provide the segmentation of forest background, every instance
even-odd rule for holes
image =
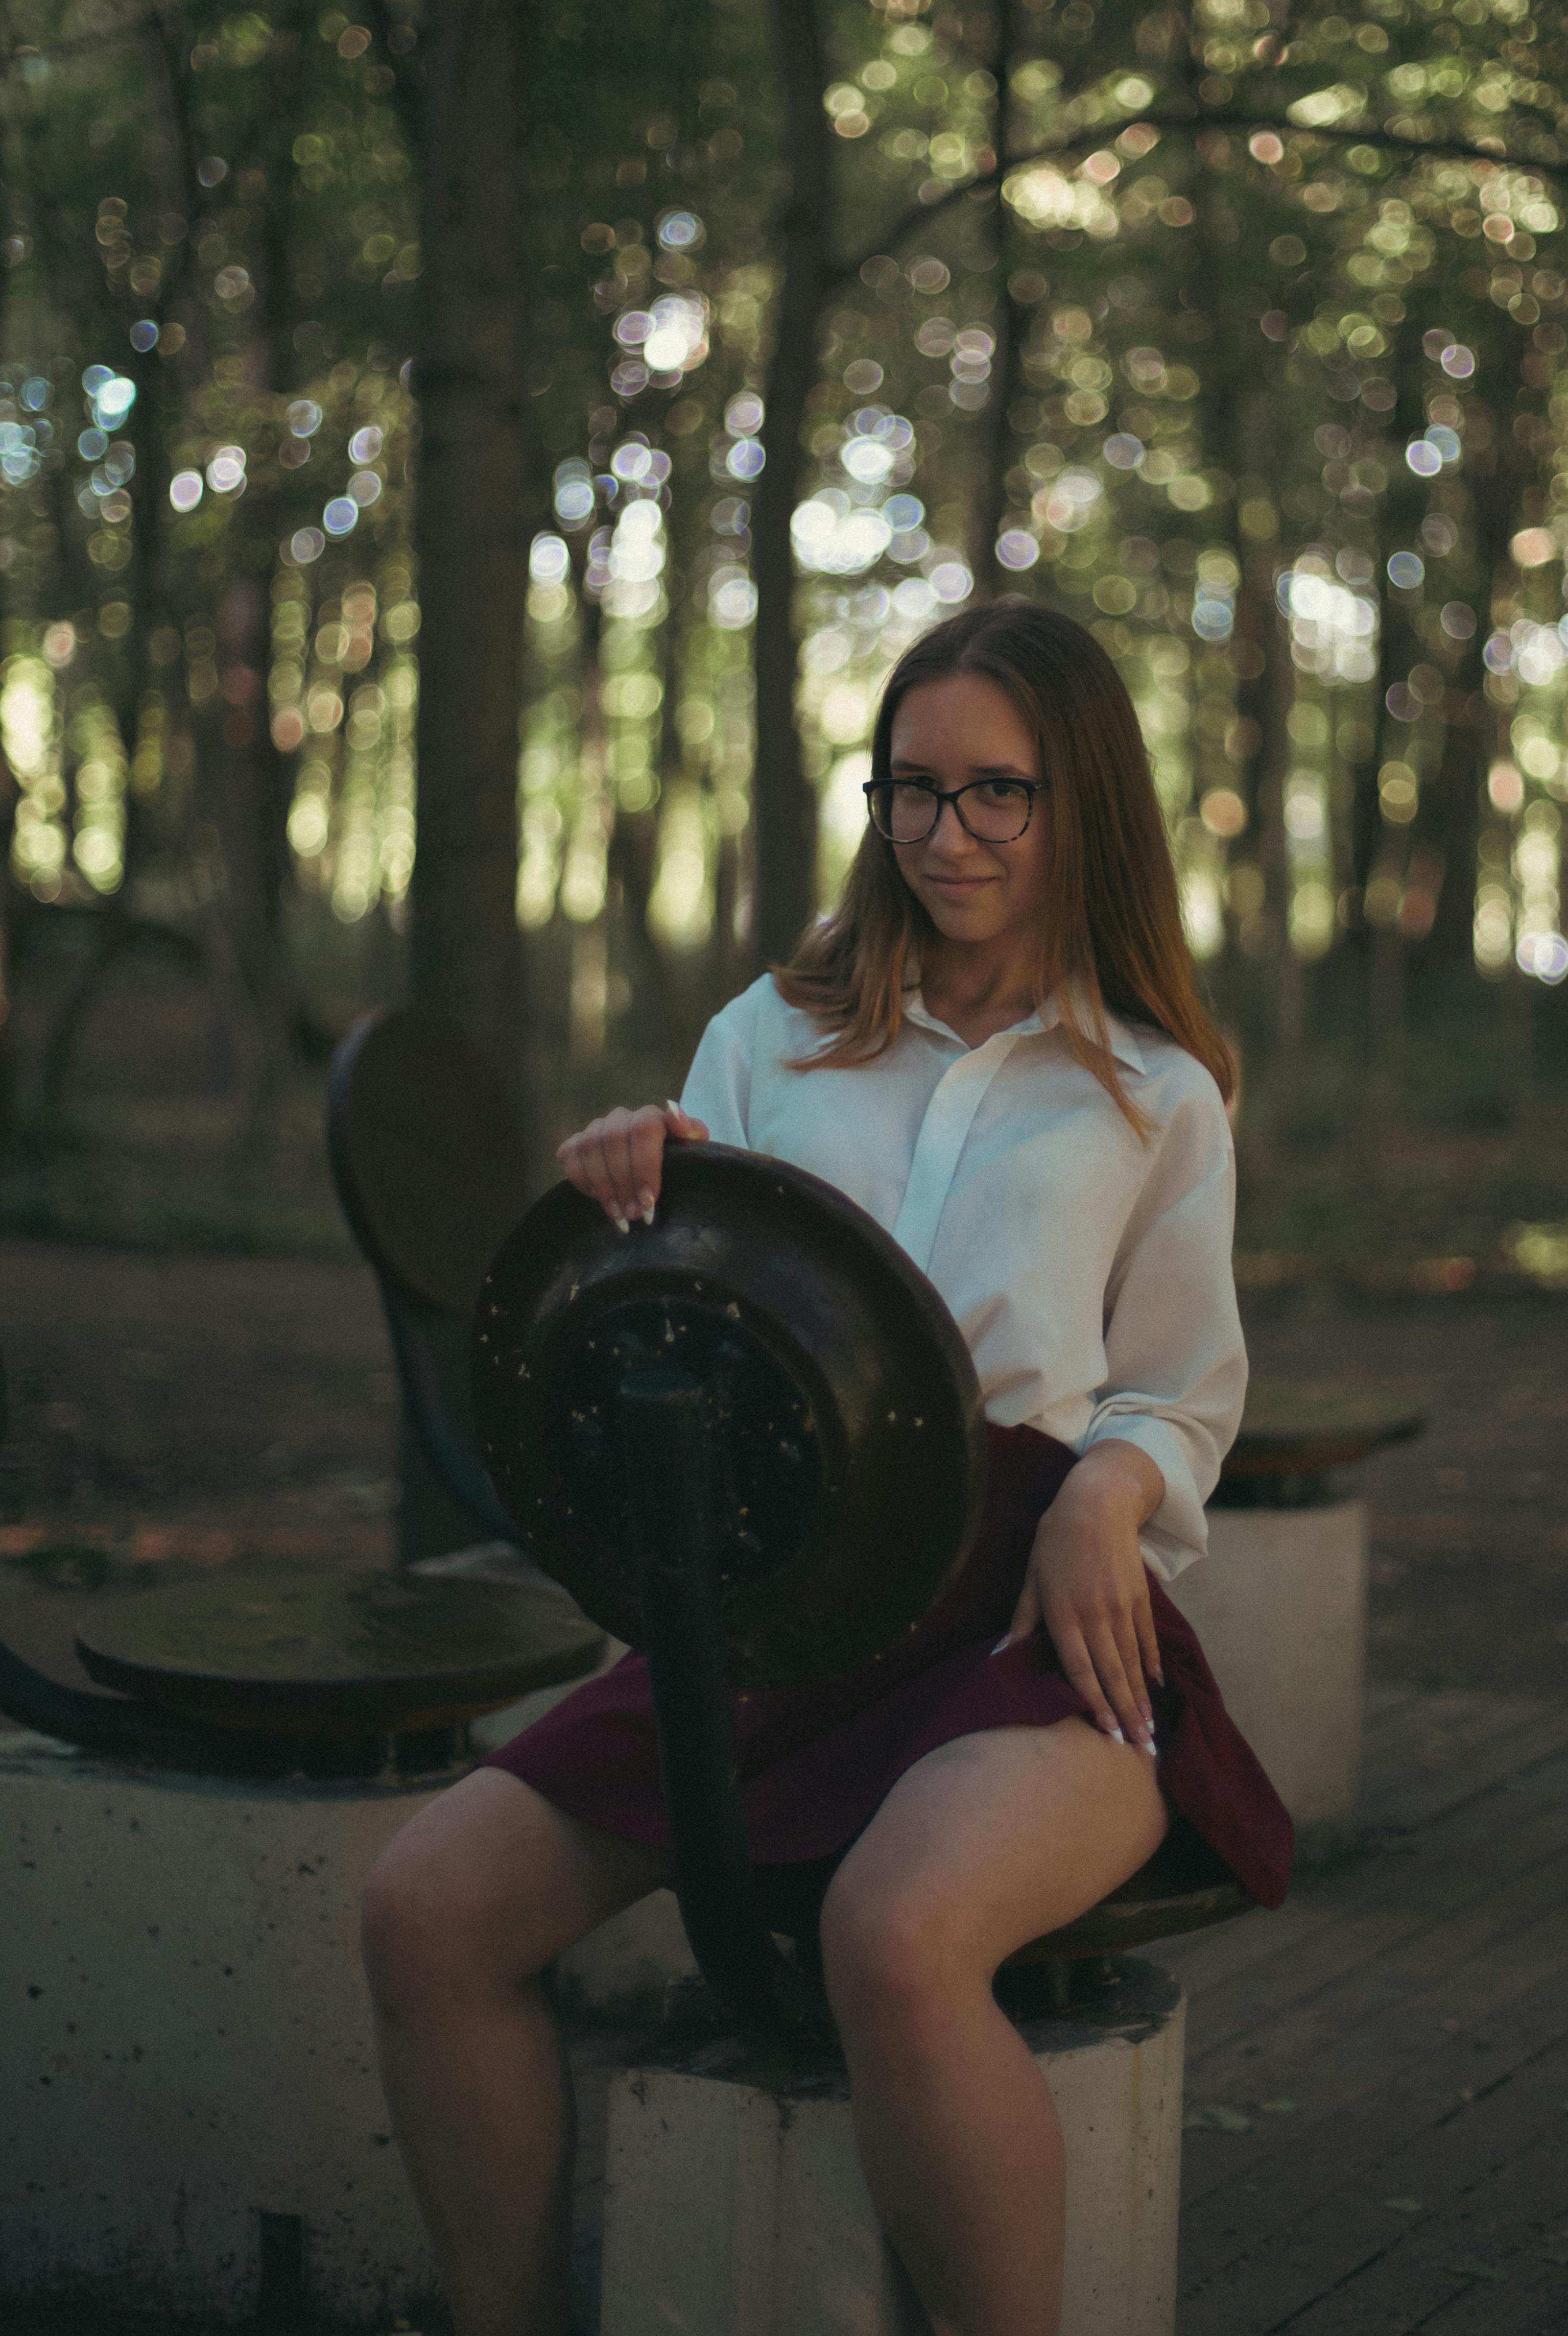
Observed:
[[[1036,599],[1090,623],[1128,680],[1151,745],[1194,950],[1243,1058],[1242,1271],[1257,1283],[1332,1270],[1446,1289],[1495,1273],[1568,1285],[1568,991],[1561,842],[1568,790],[1568,13],[1559,0],[381,0],[362,11],[8,0],[0,29],[0,1224],[123,1242],[295,1247],[337,1240],[318,1166],[322,1068],[335,1041],[373,1003],[408,993],[459,1016],[519,1085],[546,1177],[552,1142],[595,1107],[669,1093],[705,1018],[833,896],[862,826],[870,726],[881,676],[922,628],[978,595]]]

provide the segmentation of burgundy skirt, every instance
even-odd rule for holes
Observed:
[[[1066,1677],[1043,1628],[994,1657],[991,1650],[1012,1619],[1037,1526],[1077,1456],[1066,1445],[1029,1427],[989,1428],[989,1491],[979,1532],[959,1576],[923,1621],[884,1656],[821,1686],[736,1692],[733,1705],[744,1807],[754,1861],[761,1867],[790,1866],[840,1855],[862,1830],[900,1776],[942,1743],[994,1728],[1048,1725],[1091,1708]],[[1153,1577],[1149,1586],[1165,1686],[1151,1686],[1161,1787],[1174,1810],[1262,1906],[1276,1907],[1286,1895],[1293,1835],[1290,1818],[1228,1712],[1193,1628]],[[579,1688],[484,1763],[517,1776],[570,1815],[618,1836],[663,1847],[668,1839],[647,1660],[630,1653],[610,1670]]]

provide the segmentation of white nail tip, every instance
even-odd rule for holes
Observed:
[[[1010,1639],[1004,1636],[990,1651],[993,1657],[1004,1651],[1010,1643]]]
[[[646,1226],[652,1226],[655,1222],[655,1207],[650,1203],[641,1211],[641,1219]]]
[[[612,1222],[622,1235],[628,1235],[629,1231],[629,1223],[626,1218],[618,1214],[612,1218]]]
[[[1119,1728],[1113,1728],[1104,1731],[1109,1739],[1120,1744],[1125,1745],[1126,1738]]]

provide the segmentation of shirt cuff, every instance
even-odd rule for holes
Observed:
[[[1140,1547],[1145,1563],[1156,1577],[1167,1584],[1208,1551],[1207,1520],[1187,1453],[1179,1434],[1169,1421],[1145,1413],[1122,1415],[1113,1412],[1101,1414],[1085,1440],[1081,1453],[1098,1442],[1114,1439],[1130,1443],[1146,1454],[1161,1472],[1165,1490],[1159,1506],[1140,1532]]]

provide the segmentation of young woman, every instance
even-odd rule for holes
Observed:
[[[1223,1708],[1193,1636],[1160,1586],[1204,1549],[1203,1505],[1239,1420],[1246,1372],[1230,1266],[1233,1189],[1228,1054],[1198,998],[1159,806],[1128,696],[1094,638],[1071,620],[1010,604],[964,613],[922,638],[891,675],[875,731],[867,831],[840,908],[708,1027],[678,1107],[613,1111],[560,1146],[562,1170],[623,1229],[657,1211],[666,1142],[708,1137],[793,1161],[839,1185],[891,1231],[945,1297],[973,1353],[991,1426],[989,1506],[962,1576],[894,1660],[825,1688],[737,1698],[736,1726],[754,1857],[765,1867],[836,1861],[820,1925],[825,1977],[852,2078],[856,2132],[872,2199],[939,2336],[1054,2336],[1059,2325],[1064,2185],[1061,2137],[1047,2084],[991,1993],[995,1970],[1014,1949],[1082,1913],[1144,1864],[1174,1823],[1195,1831],[1264,1904],[1284,1895],[1290,1824]],[[386,2088],[400,2145],[447,2282],[458,2336],[560,2336],[568,2325],[565,2244],[572,2148],[570,2085],[539,1976],[555,1955],[662,1880],[664,1830],[647,1668],[632,1657],[576,1693],[421,1815],[383,1856],[366,1895],[365,1938]]]

